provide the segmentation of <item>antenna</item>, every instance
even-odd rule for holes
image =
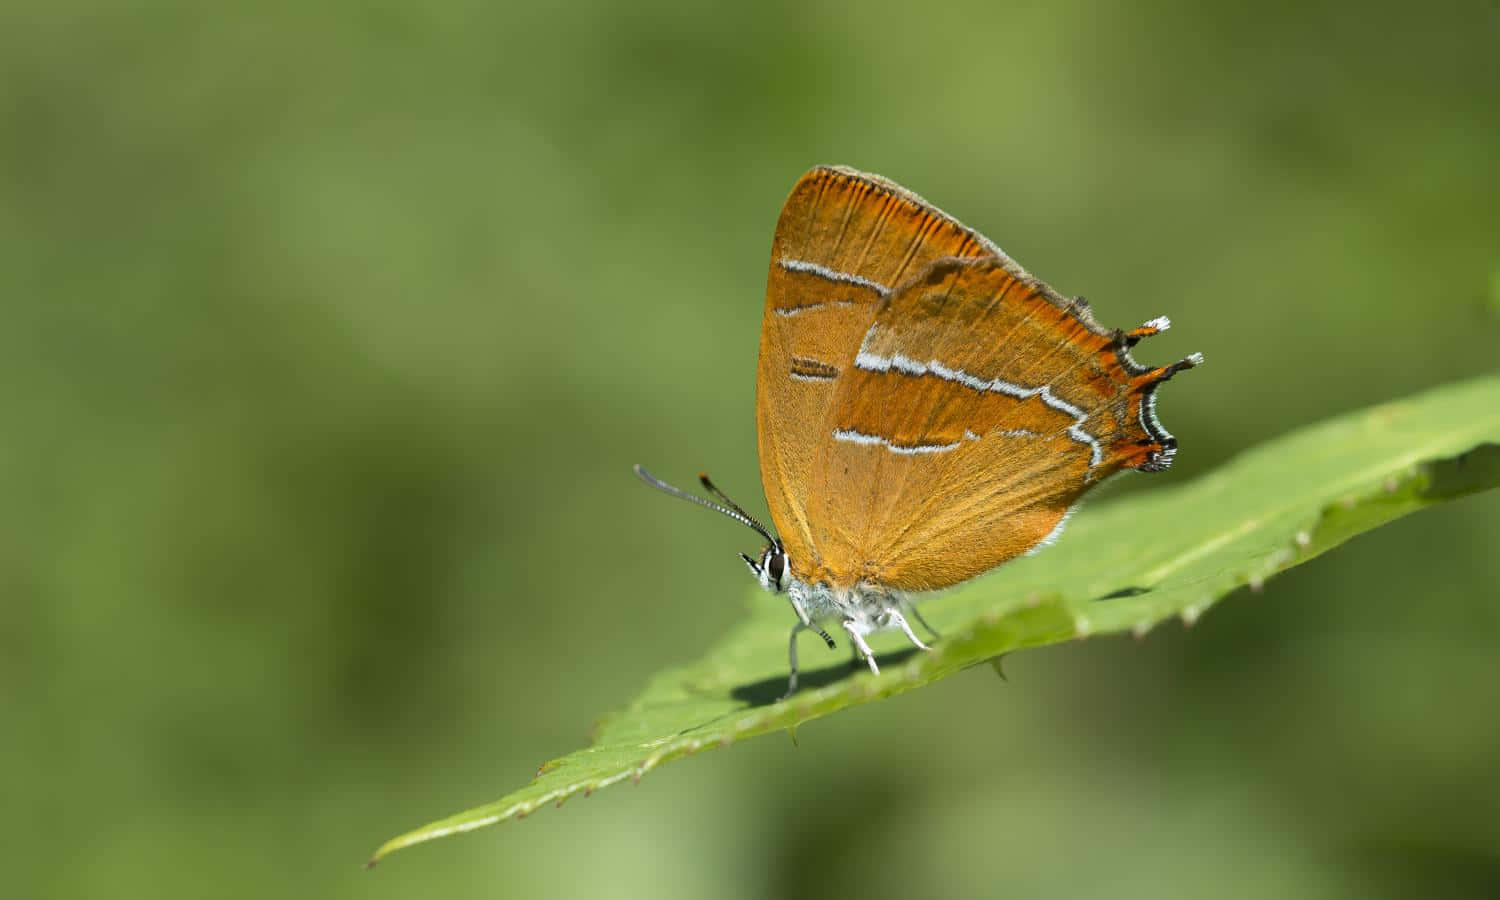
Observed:
[[[747,513],[729,498],[713,484],[706,474],[699,474],[700,481],[712,495],[722,501],[724,506],[661,481],[638,464],[634,466],[634,473],[649,486],[670,495],[705,507],[735,520],[753,529],[771,543],[776,544],[776,540],[765,526]]]
[[[768,530],[757,520],[745,511],[712,482],[706,472],[700,472],[698,476],[700,483],[718,500],[753,524],[756,530],[764,534],[768,534]]]

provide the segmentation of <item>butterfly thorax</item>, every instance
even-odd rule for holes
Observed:
[[[899,609],[906,599],[903,593],[878,585],[862,582],[844,586],[836,586],[826,582],[807,582],[788,571],[786,589],[792,607],[808,621],[816,623],[852,623],[859,632],[866,635],[891,628],[897,627],[891,614]]]

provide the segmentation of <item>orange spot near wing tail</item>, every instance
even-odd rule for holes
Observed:
[[[1169,365],[1149,370],[1133,379],[1132,386],[1132,391],[1146,392],[1169,380],[1180,371],[1196,367],[1204,361],[1201,353],[1195,353]]]
[[[1162,316],[1145,323],[1133,329],[1119,333],[1119,340],[1127,348],[1135,346],[1138,342],[1145,338],[1154,336],[1167,330],[1170,326],[1170,321],[1167,317]]]
[[[1125,444],[1120,455],[1121,466],[1147,472],[1163,471],[1170,467],[1177,448],[1177,441],[1156,419],[1153,399],[1155,390],[1182,370],[1193,368],[1204,362],[1201,354],[1195,353],[1169,365],[1147,370],[1134,377],[1130,382],[1129,395],[1138,425],[1136,440]]]

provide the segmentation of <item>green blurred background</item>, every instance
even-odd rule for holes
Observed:
[[[1339,412],[1496,368],[1500,319],[1500,11],[1495,4],[1139,3],[579,3],[114,4],[85,1],[0,7],[0,695],[0,858],[7,897],[1160,897],[1497,897],[1500,887],[1500,496],[1480,496],[1400,522],[1219,607],[1197,625],[1013,656],[1006,685],[985,668],[803,728],[688,761],[526,821],[399,854],[368,874],[359,865],[383,838],[517,787],[662,666],[693,658],[758,598],[734,553],[757,548],[751,534],[648,492],[629,475],[638,460],[679,481],[704,467],[759,511],[752,382],[770,233],[786,191],[810,164],[835,161],[886,174],[948,209],[1115,326],[1169,313],[1178,326],[1140,353],[1158,363],[1201,349],[1210,363],[1164,390],[1161,414],[1184,448],[1170,475],[1126,480],[1113,494],[1190,479],[1250,444]]]

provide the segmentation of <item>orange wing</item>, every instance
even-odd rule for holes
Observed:
[[[1197,357],[1155,370],[1136,365],[1126,352],[1134,343],[1166,326],[1163,319],[1127,333],[1102,328],[1083,303],[1062,297],[1021,269],[992,244],[890,182],[846,170],[818,169],[803,177],[789,200],[777,230],[762,338],[757,405],[763,481],[773,517],[797,576],[843,586],[862,581],[908,590],[938,589],[971,578],[1048,540],[1084,491],[1123,467],[1155,471],[1169,466],[1176,443],[1154,419],[1154,388]]]
[[[785,204],[775,232],[763,320],[757,382],[758,446],[764,492],[777,530],[798,573],[823,568],[817,535],[827,525],[812,520],[808,507],[814,466],[831,430],[828,414],[839,379],[852,368],[856,349],[891,287],[940,258],[989,256],[1000,252],[983,238],[889,181],[847,169],[819,166],[800,178]]]

